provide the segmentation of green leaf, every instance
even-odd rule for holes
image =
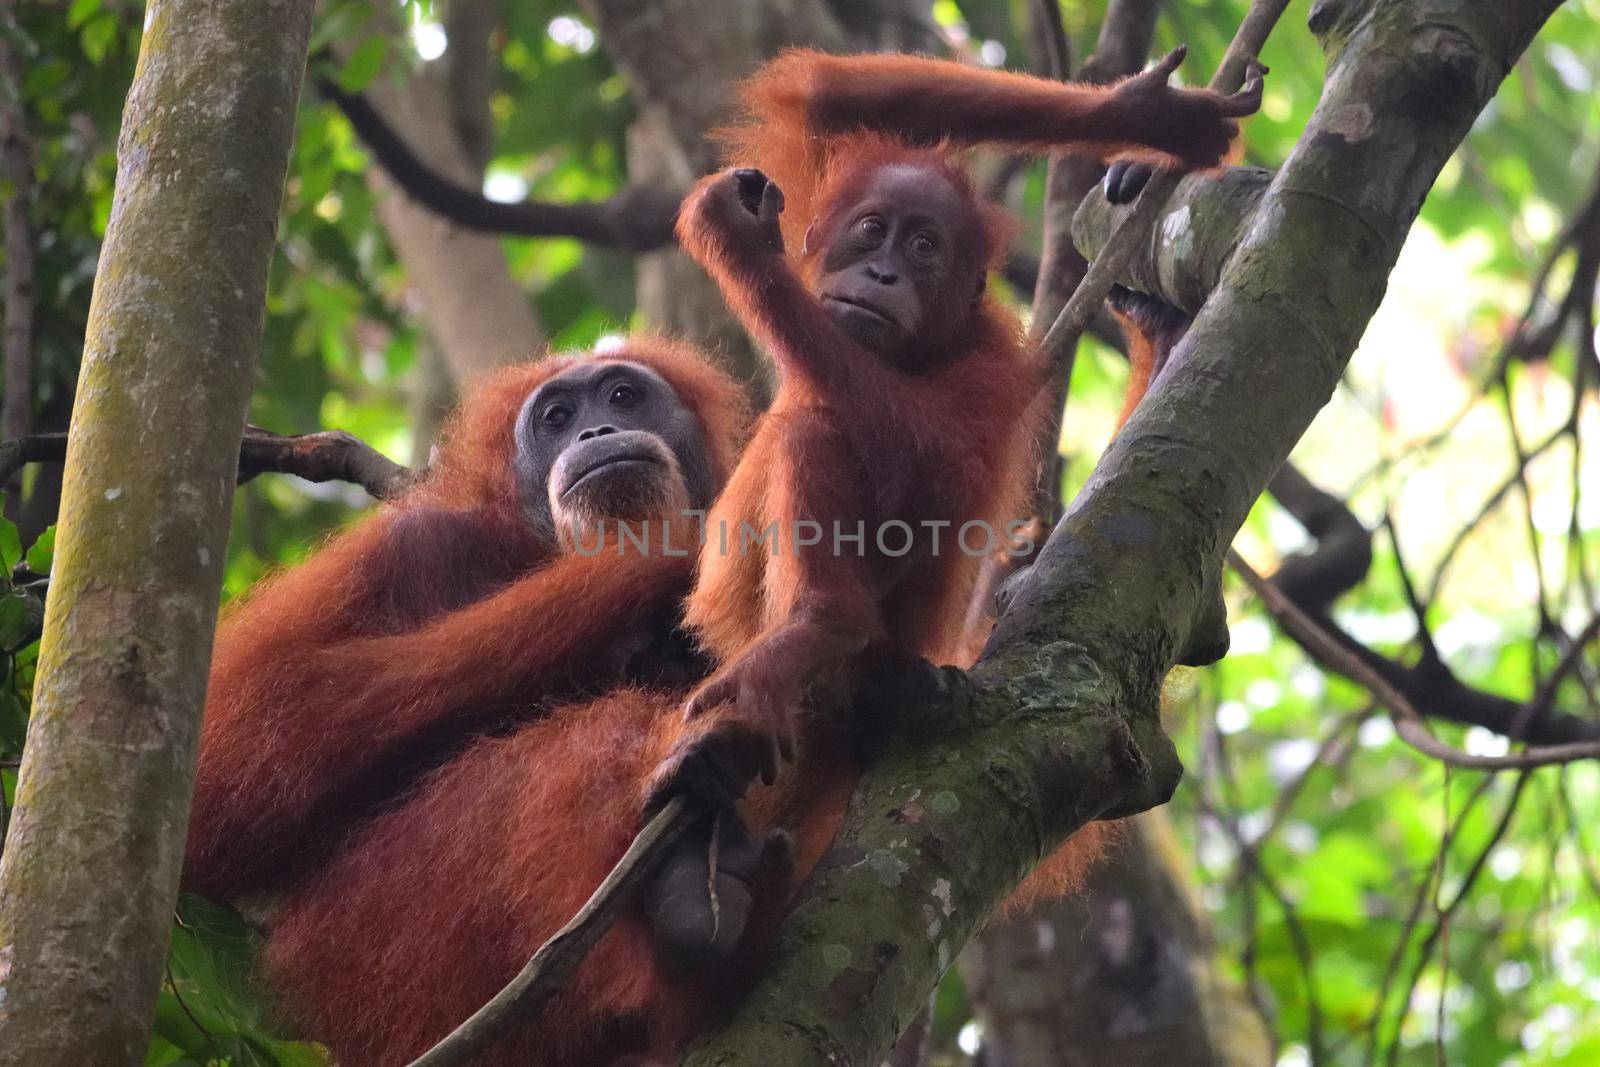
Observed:
[[[183,1050],[157,1034],[153,1036],[145,1057],[144,1067],[184,1067],[195,1062],[187,1057]]]
[[[168,974],[156,1006],[155,1037],[201,1063],[265,1064],[280,1067],[323,1067],[326,1058],[316,1046],[285,1040],[269,1032],[262,1023],[264,1013],[249,983],[259,938],[235,912],[197,896],[185,893],[179,900],[168,962]],[[152,1043],[150,1056],[157,1056],[157,1045]]]
[[[78,30],[92,16],[99,12],[101,5],[101,0],[74,0],[69,9],[67,17],[67,25],[69,29]]]
[[[7,593],[0,596],[0,647],[9,650],[16,646],[34,626],[37,620],[37,614],[30,609],[30,603],[21,594]]]
[[[0,580],[9,585],[10,572],[23,557],[17,526],[9,520],[0,515],[0,567],[3,567],[4,575]],[[0,502],[3,502],[3,494],[0,494]]]
[[[29,569],[39,575],[48,575],[52,566],[56,527],[53,525],[46,528],[27,551],[26,560]]]
[[[382,69],[388,53],[388,44],[385,38],[375,35],[367,38],[354,50],[344,64],[338,77],[341,88],[348,93],[359,93],[371,83]]]
[[[96,65],[103,64],[116,38],[118,30],[117,18],[109,13],[102,12],[94,16],[83,28],[81,32],[82,47],[86,56]]]

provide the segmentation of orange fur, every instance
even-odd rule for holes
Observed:
[[[625,690],[586,704],[570,705],[505,737],[479,741],[421,784],[411,799],[368,824],[320,878],[287,896],[265,953],[264,968],[273,985],[289,993],[287,1009],[309,1032],[332,1042],[340,1063],[349,1067],[396,1067],[413,1059],[498,992],[539,944],[570,919],[627,848],[637,824],[642,782],[678,728],[678,694]],[[703,985],[663,973],[642,919],[631,911],[602,939],[550,1004],[476,1062],[487,1065],[605,1064],[624,1051],[681,1043],[703,1017],[709,991]]]
[[[1131,99],[1115,85],[1074,84],[909,55],[880,54],[837,56],[797,48],[768,63],[743,83],[738,96],[747,110],[740,123],[720,132],[733,165],[760,167],[784,189],[789,207],[785,220],[785,239],[798,249],[805,227],[817,216],[819,197],[840,163],[861,151],[860,134],[874,135],[900,148],[937,146],[943,154],[958,146],[988,145],[1039,153],[1066,149],[1103,159],[1128,158],[1183,170],[1207,169],[1221,164],[1237,131],[1226,98],[1204,90],[1168,91]]]
[[[398,791],[398,783],[473,733],[493,728],[604,676],[607,646],[618,633],[669,613],[690,578],[691,560],[653,555],[564,556],[535,536],[520,513],[511,468],[514,418],[528,393],[575,362],[565,356],[505,369],[483,383],[450,426],[437,461],[424,482],[333,539],[309,560],[267,581],[229,612],[218,634],[204,720],[185,866],[186,885],[222,899],[272,887],[313,865],[363,809]],[[704,424],[714,474],[723,479],[732,463],[744,411],[737,387],[691,350],[643,338],[607,358],[637,361],[664,375]]]
[[[487,1001],[519,970],[533,950],[571,918],[628,847],[637,824],[644,780],[681,731],[681,692],[628,689],[558,709],[509,736],[480,740],[424,781],[397,807],[370,820],[319,877],[287,893],[262,961],[269,982],[286,995],[282,1008],[309,1033],[329,1042],[344,1067],[396,1067],[413,1059]],[[475,1062],[486,1067],[550,1067],[606,1064],[629,1052],[669,1056],[735,998],[755,962],[749,953],[719,976],[699,977],[669,972],[655,952],[643,917],[630,909],[601,940],[552,1001]],[[775,928],[791,894],[829,843],[854,783],[854,774],[835,774],[816,783],[804,796],[752,798],[747,815],[755,826],[799,823],[819,831],[797,835],[795,876],[761,902],[756,939]]]
[[[436,737],[486,700],[500,717],[551,704],[561,681],[584,677],[587,656],[684,578],[661,560],[575,560],[521,533],[509,478],[509,414],[542,376],[504,377],[461,419],[431,482],[254,596],[222,635],[189,875],[197,884],[252,888],[330,813],[347,815],[352,784],[392,771],[395,747]],[[819,261],[805,234],[847,200],[873,168],[894,163],[931,169],[964,193],[983,237],[972,262],[991,265],[1004,249],[1011,223],[972,193],[953,149],[976,140],[1119,153],[1161,124],[1100,90],[1050,85],[904,57],[836,59],[797,52],[770,66],[747,89],[758,121],[732,138],[786,187],[792,269],[764,274],[686,209],[683,240],[718,277],[737,313],[772,346],[784,384],[711,516],[712,523],[803,518],[1005,521],[1021,492],[1031,460],[1024,416],[1038,373],[1013,317],[987,297],[955,332],[929,339],[932,371],[911,378],[813,333],[806,306]],[[347,1064],[404,1064],[487,1000],[577,908],[627,847],[654,770],[716,720],[681,724],[681,693],[628,690],[554,710],[502,737],[475,740],[384,812],[367,818],[323,869],[290,885],[265,961],[289,1008]],[[820,559],[816,553],[703,555],[689,616],[717,658],[730,661],[801,617],[828,630],[828,651],[875,644],[944,661],[961,658],[959,635],[976,560],[958,552],[935,558],[920,544],[909,569]],[[629,1052],[669,1056],[736,993],[747,972],[731,967],[718,986],[664,971],[639,915],[628,914],[601,942],[553,1003],[479,1062],[534,1067],[604,1063]],[[860,773],[842,723],[819,721],[800,738],[799,767],[746,798],[740,811],[754,832],[785,826],[795,835],[795,870],[790,884],[760,898],[748,944],[759,949],[836,832]],[[656,366],[698,411],[723,474],[729,472],[736,410],[713,373],[678,351]],[[1055,893],[1076,880],[1105,833],[1091,826],[1038,868],[1020,893]],[[484,571],[471,595],[440,588],[439,554]],[[424,535],[396,534],[415,515]],[[445,524],[436,513],[470,516],[470,524]]]
[[[864,558],[780,540],[778,555],[751,553],[721,541],[723,532],[808,521],[877,527],[888,522],[986,523],[997,533],[1014,514],[1033,462],[1027,413],[1042,370],[1012,315],[988,294],[963,314],[969,292],[953,279],[913,341],[919,373],[908,373],[858,345],[831,323],[815,295],[828,248],[878,171],[891,167],[920,170],[955,189],[969,217],[944,220],[954,233],[978,233],[977,246],[960,248],[970,266],[991,267],[1005,249],[1012,225],[999,208],[980,200],[960,165],[959,148],[986,142],[1034,151],[1063,147],[1109,156],[1141,153],[1182,168],[1215,166],[1238,130],[1228,117],[1245,104],[1209,93],[1170,90],[1161,72],[1111,88],[1071,85],[906,56],[837,57],[793,51],[763,68],[744,85],[745,120],[722,133],[734,165],[759,168],[782,189],[786,209],[780,219],[787,255],[776,255],[729,202],[725,176],[706,178],[687,199],[677,227],[683,247],[715,278],[734,311],[772,354],[780,376],[776,397],[709,518],[711,531],[685,617],[722,668],[690,706],[701,715],[658,773],[668,783],[695,751],[734,724],[782,730],[771,721],[748,721],[871,648],[946,661],[959,657],[978,558],[958,552],[935,553],[924,534],[907,561],[870,553]],[[1066,890],[1100,849],[1105,830],[1095,825],[1081,834],[1034,872],[1018,899]],[[853,764],[838,770],[838,746],[813,745],[770,791],[779,810],[805,796],[821,776],[853,778]],[[831,837],[838,811],[824,805],[808,816],[827,824],[783,823],[812,837]],[[1143,393],[1151,367],[1141,364],[1129,393]]]

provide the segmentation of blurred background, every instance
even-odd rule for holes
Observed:
[[[1190,772],[1165,814],[1143,818],[1086,898],[996,924],[940,986],[927,1055],[932,1063],[1600,1064],[1600,771],[1592,762],[1492,773],[1448,765],[1410,748],[1363,688],[1326,669],[1278,627],[1244,583],[1229,579],[1232,651],[1219,666],[1172,677],[1168,721]],[[587,348],[641,326],[707,341],[760,392],[761,364],[706,285],[661,238],[674,199],[716,161],[704,133],[725,115],[728,82],[785,43],[918,51],[1035,73],[1047,69],[1037,0],[832,0],[826,3],[330,0],[320,6],[283,211],[251,422],[278,433],[346,429],[402,463],[425,464],[441,417],[476,372],[549,349]],[[1235,548],[1263,574],[1289,564],[1282,587],[1404,689],[1449,744],[1492,757],[1560,717],[1573,738],[1600,738],[1600,413],[1594,300],[1600,252],[1600,0],[1569,0],[1535,41],[1433,189],[1344,382],[1292,457],[1304,494],[1260,502]],[[99,247],[111,208],[118,122],[144,26],[143,5],[116,0],[22,1],[0,14],[6,344],[0,438],[66,430]],[[251,932],[232,912],[185,897],[149,1064],[319,1064],[320,1052],[273,1031],[270,1002],[250,984]],[[0,690],[0,831],[16,784],[60,468],[34,464],[6,485],[0,637],[7,680]],[[243,485],[236,502],[225,595],[235,595],[371,504],[359,488],[267,475]],[[1289,152],[1320,94],[1324,60],[1296,0],[1261,57],[1271,69],[1261,113],[1246,123],[1246,162],[1272,168]],[[1113,427],[1125,364],[1108,334],[1083,341],[1060,443],[1066,500],[1088,474]],[[1181,80],[1204,83],[1243,15],[1243,0],[1171,0],[1111,6],[1155,16],[1138,58],[1189,45]],[[1045,164],[997,157],[985,162],[985,182],[1025,223],[1007,278],[1026,316],[1039,259]],[[518,214],[527,237],[494,232],[480,203],[449,220],[399,191],[439,180],[499,205],[581,205],[571,218]],[[1104,0],[1067,0],[1059,6],[1073,70],[1107,55]],[[410,162],[379,166],[372,109]]]

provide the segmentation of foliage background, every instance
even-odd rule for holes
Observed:
[[[1225,951],[1278,1035],[1280,1064],[1390,1062],[1590,1064],[1600,1060],[1600,772],[1591,764],[1496,776],[1447,769],[1404,746],[1360,689],[1324,673],[1278,633],[1241,588],[1229,590],[1234,649],[1220,666],[1174,680],[1170,722],[1191,773],[1172,805]],[[1432,642],[1465,683],[1525,700],[1596,609],[1596,552],[1600,547],[1600,406],[1574,389],[1581,352],[1569,333],[1541,360],[1500,359],[1548,250],[1600,173],[1600,0],[1571,0],[1550,22],[1435,187],[1347,379],[1295,454],[1297,464],[1378,532],[1372,574],[1338,606],[1337,619],[1372,648],[1414,658],[1422,635],[1405,582],[1416,587]],[[367,154],[342,116],[308,89],[302,103],[251,422],[283,433],[345,428],[401,461],[423,461],[433,427],[423,383],[430,343],[377,213]],[[142,31],[142,8],[119,0],[75,0],[69,5],[23,2],[0,31],[22,58],[21,98],[33,146],[36,279],[33,403],[36,429],[64,429],[115,172],[115,133]],[[515,0],[495,37],[494,146],[484,191],[496,199],[598,200],[624,184],[625,133],[635,108],[578,4]],[[316,1049],[278,1039],[248,978],[249,930],[231,911],[184,898],[149,1063],[320,1063]],[[636,325],[633,260],[625,254],[554,239],[503,241],[511,269],[554,348],[587,346]],[[51,543],[42,514],[13,495],[0,535],[0,563],[13,579],[0,605],[6,680],[0,692],[0,782],[12,802]],[[238,595],[272,565],[294,560],[367,503],[360,490],[267,477],[244,486],[237,499],[225,594]],[[373,5],[332,0],[319,13],[313,65],[352,92],[409,75],[446,44],[435,4],[407,0],[401,38],[370,37],[340,62],[327,46],[360,37]],[[1272,70],[1261,114],[1248,124],[1248,161],[1272,167],[1294,142],[1321,90],[1322,61],[1296,2],[1262,57]],[[1092,341],[1077,367],[1065,437],[1068,492],[1086,477],[1111,428],[1124,364]],[[933,11],[948,33],[992,62],[1027,66],[1027,2],[939,0]],[[1191,79],[1213,69],[1245,6],[1242,0],[1170,0],[1158,25],[1156,50],[1187,42]],[[1299,525],[1263,501],[1237,545],[1263,571],[1307,543]],[[982,1044],[953,971],[942,990],[935,1034],[940,1058],[956,1063]],[[1090,52],[1104,3],[1068,1],[1063,8],[1075,57]],[[1012,197],[1035,243],[1043,167],[1016,184]],[[1439,727],[1439,733],[1473,752],[1504,752],[1506,741],[1483,730]],[[47,499],[49,471],[30,469],[20,496]],[[1546,291],[1561,293],[1574,264],[1558,260]],[[1534,454],[1498,501],[1523,449]],[[1591,683],[1575,710],[1597,715]]]

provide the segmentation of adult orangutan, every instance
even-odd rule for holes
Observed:
[[[222,900],[281,886],[320,864],[354,820],[387,802],[474,736],[502,730],[560,700],[625,680],[682,680],[694,665],[674,623],[692,572],[692,532],[679,527],[674,547],[656,524],[642,549],[600,529],[604,520],[644,522],[707,506],[732,466],[745,415],[737,386],[688,348],[637,338],[606,356],[552,358],[502,370],[476,390],[449,428],[425,480],[291,569],[265,582],[227,615],[218,635],[206,705],[185,867],[185,884]]]

